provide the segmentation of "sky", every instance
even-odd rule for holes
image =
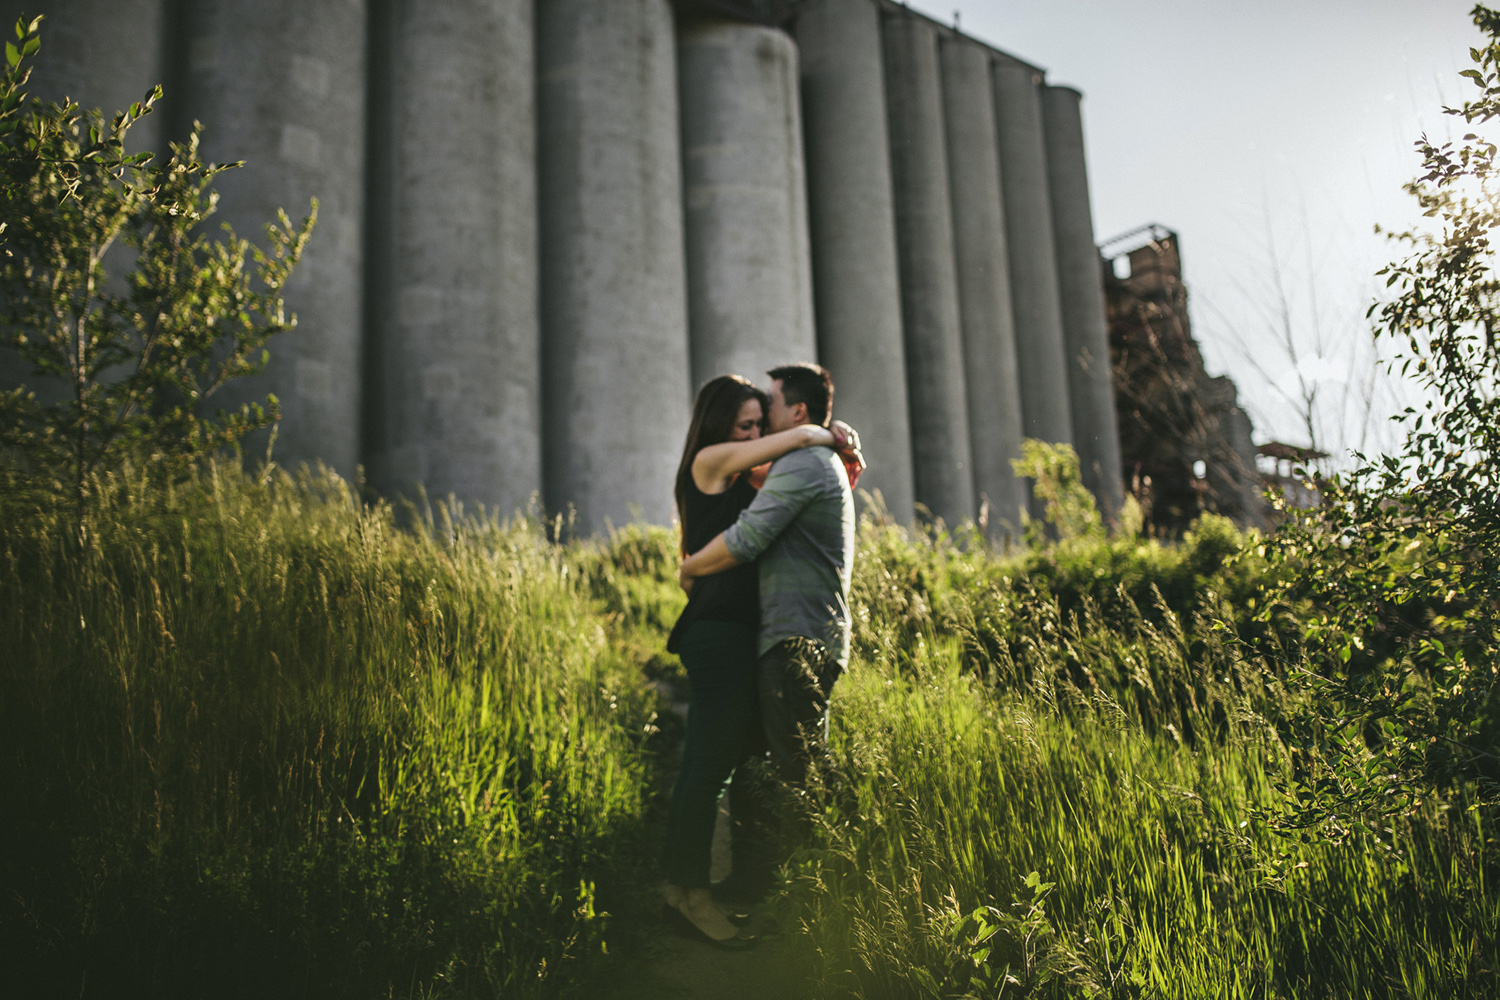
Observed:
[[[1439,109],[1463,101],[1474,85],[1458,76],[1481,37],[1468,15],[1473,0],[1260,0],[1254,4],[1202,0],[910,0],[910,6],[962,31],[1046,69],[1048,81],[1081,89],[1096,240],[1101,241],[1153,221],[1179,233],[1193,328],[1210,373],[1233,376],[1258,439],[1308,444],[1310,435],[1326,450],[1390,448],[1396,437],[1385,417],[1410,395],[1377,372],[1365,311],[1384,286],[1373,273],[1397,254],[1372,228],[1407,229],[1419,218],[1402,186],[1420,172],[1413,144],[1424,131],[1433,139],[1460,138],[1468,128]]]

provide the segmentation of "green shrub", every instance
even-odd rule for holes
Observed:
[[[198,131],[163,155],[125,153],[125,141],[134,124],[152,111],[161,89],[114,116],[25,96],[29,59],[41,45],[38,19],[17,22],[0,83],[0,297],[0,345],[30,367],[26,385],[0,392],[0,456],[29,470],[35,488],[73,506],[76,529],[84,531],[94,474],[115,471],[128,459],[173,476],[278,418],[276,397],[232,412],[211,410],[211,399],[228,381],[259,371],[267,361],[264,346],[273,335],[294,328],[280,295],[304,249],[316,217],[316,201],[302,226],[294,228],[283,211],[266,229],[268,252],[227,231],[216,240],[204,231],[218,204],[213,182],[229,165],[203,164],[198,157]]]

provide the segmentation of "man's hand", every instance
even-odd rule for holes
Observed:
[[[680,564],[678,577],[680,585],[684,592],[690,596],[696,578],[688,573],[686,569],[686,559]]]
[[[841,451],[851,448],[858,451],[860,445],[858,433],[852,426],[840,420],[833,420],[828,427],[834,438],[833,448],[837,451]]]
[[[843,461],[851,490],[855,487],[860,476],[867,466],[862,454],[859,436],[855,429],[842,421],[834,420],[829,428],[835,439],[834,449]]]

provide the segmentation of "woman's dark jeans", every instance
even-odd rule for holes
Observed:
[[[683,759],[670,804],[663,860],[668,882],[686,888],[708,888],[713,836],[719,800],[737,767],[744,762],[760,738],[756,630],[748,625],[702,619],[692,624],[681,639],[680,655],[689,676],[690,700]]]

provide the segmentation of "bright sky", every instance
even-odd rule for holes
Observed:
[[[1365,421],[1360,388],[1372,368],[1365,309],[1382,287],[1372,274],[1394,255],[1372,225],[1400,228],[1415,224],[1417,213],[1401,186],[1419,172],[1412,144],[1424,130],[1433,138],[1458,138],[1466,129],[1438,109],[1462,101],[1473,84],[1458,77],[1480,35],[1468,16],[1473,0],[1133,0],[911,0],[910,6],[948,24],[957,10],[964,32],[1047,69],[1049,80],[1082,90],[1096,238],[1101,241],[1151,221],[1180,233],[1193,325],[1211,374],[1231,374],[1256,427],[1256,438],[1307,444],[1302,384],[1318,390],[1315,431],[1326,445],[1377,447],[1390,433],[1380,419]],[[1393,406],[1392,389],[1376,387],[1377,407]],[[1297,356],[1294,362],[1281,331],[1290,325]]]

